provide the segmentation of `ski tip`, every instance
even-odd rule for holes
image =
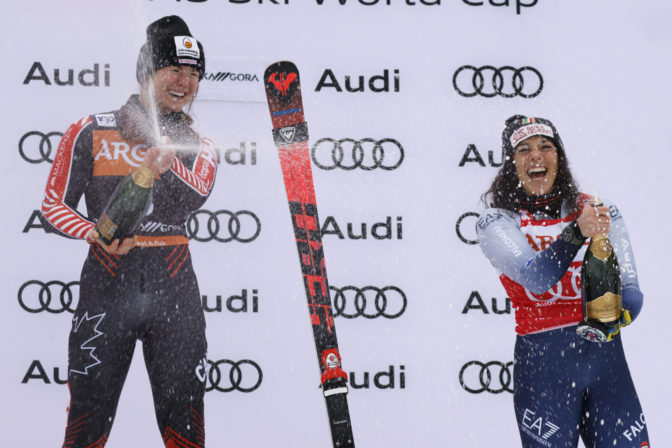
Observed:
[[[289,71],[293,71],[298,72],[297,66],[293,62],[286,60],[281,60],[275,62],[271,64],[267,67],[266,72],[271,71],[276,71],[280,70]]]
[[[300,101],[300,95],[295,95],[295,92],[300,91],[300,82],[299,73],[296,65],[289,61],[278,61],[268,66],[264,73],[264,82],[268,98],[285,103],[293,101]]]

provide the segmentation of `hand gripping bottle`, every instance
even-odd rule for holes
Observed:
[[[135,171],[124,178],[114,191],[107,206],[97,222],[95,227],[100,235],[100,239],[106,244],[110,244],[116,239],[122,240],[133,235],[139,223],[146,213],[151,202],[154,179],[156,173],[149,168],[141,165]]]
[[[599,235],[592,238],[588,249],[584,257],[581,276],[582,286],[583,320],[578,326],[576,331],[582,337],[591,341],[602,342],[612,340],[619,332],[622,310],[622,295],[620,271],[618,262],[609,239],[606,235]]]

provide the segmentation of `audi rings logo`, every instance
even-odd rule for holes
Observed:
[[[243,243],[248,243],[256,239],[260,233],[261,229],[261,223],[259,219],[253,212],[246,210],[234,212],[226,210],[221,210],[214,212],[204,209],[193,212],[189,217],[186,224],[186,230],[188,237],[200,242],[205,242],[213,240],[225,243],[225,242],[236,241]]]
[[[237,362],[226,359],[215,361],[208,360],[209,368],[209,372],[207,378],[206,391],[216,390],[222,392],[231,392],[235,390],[246,393],[252,392],[260,387],[263,377],[263,372],[258,364],[252,360],[246,359]]]
[[[58,144],[63,133],[55,131],[47,133],[46,134],[38,131],[30,131],[23,135],[19,141],[18,145],[19,153],[23,159],[27,162],[34,164],[45,162],[53,163],[53,159],[49,158],[53,149],[57,148]]]
[[[67,283],[55,280],[46,282],[47,283],[37,280],[30,280],[22,284],[18,291],[18,301],[21,307],[26,311],[32,313],[47,312],[56,314],[66,311],[73,313],[76,307],[75,301],[79,294],[79,281],[74,281]]]
[[[460,67],[453,75],[453,86],[458,93],[465,97],[472,97],[478,95],[489,98],[499,95],[508,98],[519,96],[526,98],[533,98],[540,94],[543,88],[543,78],[541,74],[536,68],[529,66],[518,68],[510,66],[505,66],[498,68],[488,65],[480,67],[467,65]]]
[[[484,363],[479,361],[470,361],[463,366],[459,373],[459,380],[462,387],[468,392],[474,394],[478,394],[486,391],[490,393],[497,394],[507,391],[513,393],[511,368],[514,362],[503,363],[498,361],[492,361]]]
[[[340,316],[350,319],[362,316],[368,319],[383,317],[390,319],[395,319],[401,316],[405,312],[407,305],[407,298],[404,292],[399,288],[395,286],[387,286],[382,288],[378,288],[373,286],[366,286],[359,288],[352,286],[346,286],[339,289],[331,285],[330,290],[334,291],[333,299],[334,317]]]
[[[338,168],[345,170],[353,170],[357,168],[368,171],[378,168],[389,171],[398,168],[404,160],[404,149],[400,142],[391,138],[377,140],[370,138],[365,138],[358,140],[347,138],[337,140],[330,138],[323,138],[315,142],[311,149],[312,162],[320,168],[326,170],[331,170]]]

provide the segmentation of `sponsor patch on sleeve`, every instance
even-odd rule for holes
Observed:
[[[494,222],[504,218],[503,214],[499,212],[488,212],[488,213],[481,215],[477,223],[480,230],[485,230],[488,226]]]
[[[104,114],[98,114],[94,115],[96,121],[97,127],[116,127],[116,120],[114,114],[110,113],[106,113]]]

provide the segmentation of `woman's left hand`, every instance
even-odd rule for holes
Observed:
[[[100,240],[100,234],[93,227],[87,234],[85,238],[89,243],[96,242],[108,253],[120,256],[125,255],[134,247],[137,245],[137,236],[133,235],[132,237],[126,238],[121,242],[117,238],[109,245]]]
[[[595,205],[591,203],[586,203],[580,215],[577,219],[577,223],[581,232],[584,237],[591,238],[598,235],[607,235],[610,230],[610,223],[611,221],[609,208],[603,205]]]

